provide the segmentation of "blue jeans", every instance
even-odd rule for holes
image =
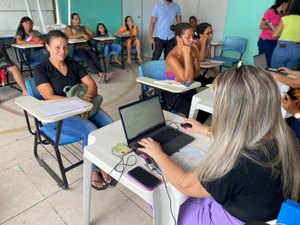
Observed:
[[[279,40],[275,49],[273,53],[271,64],[271,67],[276,69],[283,66],[294,70],[300,57],[300,43],[298,43],[287,41],[281,41]]]
[[[277,44],[278,40],[268,40],[260,38],[259,38],[258,42],[258,46],[259,54],[265,54],[267,61],[267,66],[270,67],[271,67],[271,61],[273,53],[274,50]]]
[[[109,60],[110,58],[110,53],[113,52],[114,52],[114,53],[117,58],[120,54],[121,50],[121,45],[119,44],[105,44],[102,48],[102,50],[104,54],[106,60]]]
[[[88,142],[88,135],[92,132],[113,122],[111,118],[103,111],[98,109],[97,113],[88,119],[85,119],[78,115],[79,116],[74,116],[63,120],[62,127],[62,133],[63,133],[70,136],[78,137],[83,140],[82,141],[82,148],[84,149]],[[93,169],[97,171],[97,166],[93,165]]]
[[[30,50],[30,55],[28,51],[25,52],[27,59],[28,57],[30,58],[30,62],[33,63],[38,63],[38,64],[43,62],[47,60],[49,57],[48,51],[45,48],[41,48],[37,50]]]

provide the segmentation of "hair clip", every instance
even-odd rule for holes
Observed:
[[[239,67],[243,66],[243,61],[240,60],[237,65],[237,68],[241,68]]]

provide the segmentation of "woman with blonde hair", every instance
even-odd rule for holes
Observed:
[[[154,159],[169,182],[184,194],[190,196],[180,209],[178,221],[179,225],[208,224],[243,224],[250,221],[268,221],[276,218],[282,203],[287,197],[296,201],[299,200],[300,184],[299,144],[282,118],[280,107],[281,103],[280,94],[276,83],[269,73],[252,66],[242,66],[238,68],[231,68],[215,79],[214,84],[214,111],[211,128],[191,119],[187,119],[184,123],[189,123],[193,126],[187,130],[210,136],[214,139],[206,157],[194,171],[185,171],[175,164],[162,150],[159,144],[150,138],[143,139],[140,143],[143,147],[138,149],[148,154]]]

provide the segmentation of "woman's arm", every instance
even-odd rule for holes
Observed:
[[[269,24],[268,24],[266,20],[262,20],[260,25],[260,29],[268,30],[272,30],[272,29]]]
[[[194,79],[195,79],[200,76],[200,64],[198,58],[198,54],[196,48],[195,49],[192,45],[191,49],[194,61],[193,63],[194,69],[193,67],[194,73]]]
[[[92,31],[85,27],[85,31],[89,36],[91,39],[95,37],[95,35]]]
[[[200,62],[204,62],[206,59],[206,52],[208,37],[207,35],[201,35],[200,33],[200,38],[199,47],[200,51],[199,52],[198,58]]]
[[[24,44],[28,44],[31,42],[23,40],[23,38],[19,35],[17,35],[16,38],[16,43],[20,45]]]
[[[177,189],[184,194],[189,196],[198,197],[206,197],[210,196],[210,195],[201,184],[198,179],[196,173],[192,171],[190,172],[186,172],[172,161],[162,150],[160,144],[156,142],[150,138],[145,138],[138,143],[144,147],[137,150],[144,152],[153,158],[160,168],[163,174],[170,183]]]
[[[71,27],[69,26],[67,26],[65,32],[68,38],[76,38],[74,39],[82,38],[86,38],[87,35],[83,34],[74,34]]]
[[[125,30],[125,26],[122,27],[117,31],[116,32],[117,35],[124,34],[128,34],[129,36],[130,32],[130,31]]]
[[[282,19],[279,24],[275,29],[272,34],[272,36],[273,38],[278,37],[279,37],[282,31],[284,26],[282,22]]]
[[[54,91],[50,83],[43,83],[39,85],[38,84],[37,88],[39,92],[45,100],[52,100],[66,98],[63,96],[55,95]]]
[[[93,98],[97,95],[97,87],[94,81],[91,77],[91,76],[87,74],[87,75],[82,78],[81,81],[83,84],[87,86],[87,94],[81,98],[83,98],[83,99],[88,101],[91,102]]]
[[[293,78],[281,75],[275,72],[272,72],[273,77],[278,81],[292,88],[300,88],[300,77],[295,78],[295,79]]]

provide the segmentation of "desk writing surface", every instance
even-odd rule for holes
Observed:
[[[201,86],[201,83],[199,82],[194,82],[188,87],[181,87],[173,85],[158,83],[156,83],[157,80],[147,77],[137,77],[136,80],[138,82],[145,85],[153,87],[159,89],[167,91],[173,93],[181,93],[190,90],[194,89]]]
[[[12,47],[22,49],[37,48],[45,47],[44,46],[44,44],[37,44],[33,43],[29,43],[27,44],[21,44],[23,45],[17,44],[11,44]]]
[[[49,116],[45,116],[43,112],[40,109],[41,107],[49,105],[49,103],[56,103],[62,101],[66,101],[69,99],[52,100],[42,101],[44,100],[39,100],[31,96],[20,96],[22,97],[18,97],[15,101],[15,103],[30,114],[32,115],[42,122],[48,123],[57,121],[86,112],[91,110],[93,106],[92,103],[85,102],[85,107],[81,107],[77,109],[73,108],[70,111],[62,113]]]
[[[69,39],[68,40],[69,45],[70,44],[83,43],[87,42],[87,40],[85,39],[81,39],[83,38],[77,39],[71,38]]]
[[[92,39],[99,41],[112,41],[116,39],[116,37],[112,37],[114,36],[110,37],[95,37]]]

